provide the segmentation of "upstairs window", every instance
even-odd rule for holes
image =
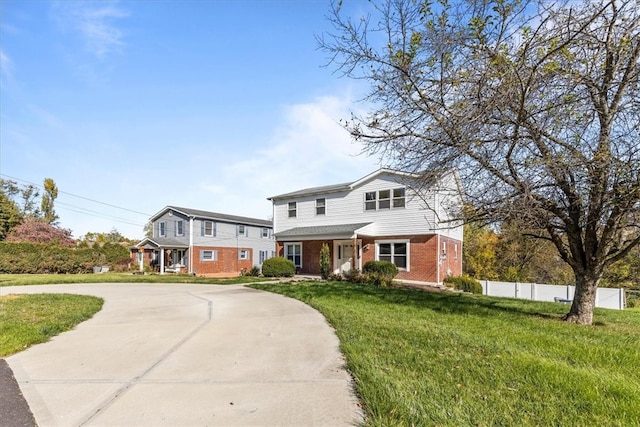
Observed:
[[[393,208],[404,208],[405,206],[405,188],[398,188],[393,190]]]
[[[159,223],[159,237],[166,237],[166,221],[165,223],[164,221]]]
[[[320,199],[316,199],[316,215],[325,215],[326,211],[326,199],[324,198],[318,198]]]
[[[288,205],[288,216],[289,218],[293,218],[297,217],[297,202],[289,202]]]
[[[400,208],[405,208],[405,188],[397,188],[395,189],[389,189],[376,191],[366,192],[364,204],[365,211],[378,210],[384,210]]]
[[[267,228],[262,228],[261,231],[261,237],[264,238],[269,238],[269,229]]]
[[[203,221],[202,226],[202,235],[204,236],[215,237],[216,235],[216,227],[214,222],[212,221]]]
[[[175,235],[178,236],[184,236],[184,221],[180,220],[179,220],[175,222]]]
[[[391,191],[389,190],[382,190],[378,192],[378,209],[382,210],[383,209],[390,209],[391,204],[390,201],[390,197]]]
[[[248,231],[246,226],[244,225],[237,225],[237,235],[240,236],[245,236],[245,238],[248,234]]]
[[[366,192],[365,195],[365,210],[376,210],[377,202],[376,192],[375,191],[373,192]]]

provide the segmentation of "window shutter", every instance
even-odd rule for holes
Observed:
[[[201,223],[201,236],[204,236],[205,234],[205,227],[203,219],[200,223]]]
[[[212,222],[213,233],[213,237],[216,237],[217,235],[217,222]]]

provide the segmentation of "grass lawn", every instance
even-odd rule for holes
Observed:
[[[202,277],[183,274],[179,275],[173,274],[160,275],[156,274],[135,275],[131,273],[113,273],[94,274],[0,274],[0,286],[13,286],[47,284],[65,284],[88,283],[183,283],[206,284],[238,284],[269,280],[264,278],[247,276],[228,278],[220,278]]]
[[[640,312],[596,309],[595,324],[589,327],[568,324],[559,320],[569,307],[559,304],[403,289],[385,289],[332,282],[295,284],[261,284],[254,287],[280,293],[302,300],[322,312],[335,329],[367,415],[366,426],[640,426]]]
[[[48,341],[52,337],[60,333],[71,329],[76,325],[90,318],[101,309],[103,302],[101,298],[86,296],[62,294],[38,294],[34,295],[14,295],[0,296],[0,357],[4,357],[25,349],[32,345]]]

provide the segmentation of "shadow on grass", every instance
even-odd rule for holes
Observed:
[[[319,283],[315,282],[305,282],[294,284],[281,284],[247,285],[260,289],[276,292],[297,298],[310,303],[315,299],[341,299],[348,300],[357,297],[365,299],[371,303],[408,305],[418,308],[431,310],[445,314],[465,315],[486,317],[495,316],[497,312],[518,316],[524,316],[556,320],[560,321],[566,307],[553,307],[550,303],[487,297],[486,296],[447,292],[428,292],[416,289],[398,288],[382,288],[338,282]]]

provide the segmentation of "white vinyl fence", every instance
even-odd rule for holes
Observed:
[[[573,299],[575,288],[574,286],[563,286],[531,283],[505,282],[500,282],[480,280],[483,290],[484,295],[499,297],[504,297],[524,299],[539,301],[552,301],[570,303]],[[596,295],[596,307],[622,310],[625,306],[625,288],[598,288]]]

